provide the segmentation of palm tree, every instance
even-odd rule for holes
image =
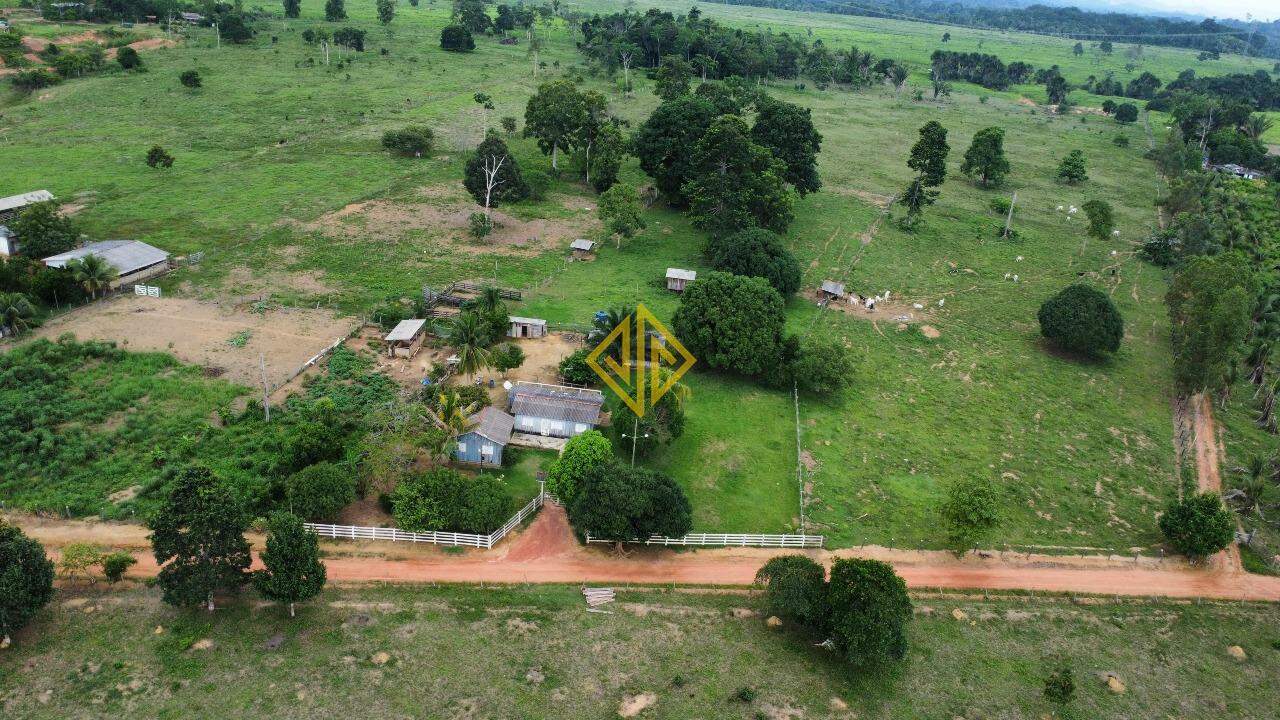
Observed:
[[[1260,114],[1254,114],[1249,116],[1243,125],[1242,129],[1247,136],[1255,140],[1259,140],[1264,135],[1274,126],[1274,122],[1268,116]]]
[[[620,305],[606,311],[598,312],[594,321],[594,330],[589,334],[588,343],[592,345],[598,344],[617,327],[629,321],[634,317],[636,310],[634,306]],[[627,359],[621,357],[621,338],[613,340],[605,354],[619,362],[623,362]]]
[[[80,283],[91,295],[95,300],[97,292],[109,287],[111,282],[116,279],[118,275],[114,268],[99,256],[95,255],[88,255],[68,262],[66,268],[72,272],[76,281]]]
[[[34,307],[28,298],[24,294],[13,292],[0,293],[0,327],[8,327],[17,335],[29,326],[27,319],[34,314]]]
[[[437,408],[426,407],[425,411],[432,424],[442,432],[441,441],[431,448],[437,456],[444,456],[459,436],[467,430],[470,416],[477,408],[477,402],[463,406],[461,396],[455,391],[439,394]]]
[[[452,322],[445,332],[446,338],[455,349],[459,361],[458,372],[467,375],[472,375],[491,365],[492,355],[488,348],[490,337],[490,328],[474,311],[466,311],[459,314]]]

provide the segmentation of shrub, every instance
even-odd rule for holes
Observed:
[[[7,642],[12,634],[23,627],[36,612],[53,597],[54,564],[47,558],[43,545],[29,538],[17,527],[0,520],[0,638]]]
[[[42,68],[37,68],[26,70],[21,70],[12,77],[12,85],[20,92],[28,93],[54,85],[62,81],[61,77]]]
[[[994,213],[1003,216],[1007,215],[1012,206],[1011,200],[1008,198],[998,196],[992,198],[989,202],[989,206]]]
[[[194,70],[188,70],[181,73],[179,77],[180,83],[187,88],[194,89],[202,87],[202,79],[198,71]]]
[[[1126,124],[1131,123],[1136,121],[1138,117],[1138,109],[1133,103],[1124,103],[1117,107],[1115,113],[1115,118],[1118,122]]]
[[[809,333],[800,341],[799,352],[792,364],[792,373],[799,390],[816,395],[826,395],[839,392],[853,383],[854,355],[845,345],[843,339],[835,335]]]
[[[1089,286],[1077,284],[1070,286],[1043,303],[1038,314],[1042,335],[1063,350],[1089,355],[1118,351],[1123,335],[1123,321],[1119,312],[1109,296]]]
[[[438,468],[419,475],[411,476],[397,485],[391,496],[392,512],[400,529],[416,532],[443,531],[486,534],[500,527],[510,513],[511,501],[501,483],[488,475],[469,480],[454,469]]]
[[[1115,101],[1107,98],[1101,105],[1101,108],[1104,114],[1110,115],[1115,112],[1117,105]]]
[[[383,148],[394,153],[406,156],[421,157],[431,152],[434,144],[434,132],[430,127],[415,125],[396,130],[388,130],[383,134],[381,142]]]
[[[513,116],[503,116],[500,120],[500,126],[504,131],[510,134],[516,132],[517,128],[517,118]]]
[[[501,373],[506,373],[521,366],[524,362],[526,358],[524,351],[517,345],[513,343],[506,343],[497,348],[493,353],[492,361],[494,369]]]
[[[600,467],[614,461],[613,448],[609,441],[600,431],[591,430],[569,439],[560,455],[547,468],[546,488],[549,493],[556,497],[567,506],[573,501],[586,476]]]
[[[1088,179],[1085,156],[1080,149],[1071,150],[1060,164],[1056,173],[1058,178],[1069,184],[1077,184]]]
[[[1115,225],[1114,212],[1110,204],[1102,200],[1092,199],[1083,203],[1081,207],[1085,212],[1088,220],[1088,234],[1098,240],[1106,240],[1110,238]]]
[[[1118,135],[1114,136],[1112,142],[1115,147],[1126,148],[1130,146],[1130,139],[1125,135]]]
[[[471,32],[461,25],[448,25],[441,30],[440,43],[442,49],[453,52],[469,52],[475,50],[475,43]]]
[[[493,224],[491,218],[483,212],[473,212],[468,217],[468,228],[471,235],[477,238],[483,238],[488,236],[493,230]]]
[[[101,567],[104,575],[108,582],[113,584],[122,580],[129,567],[138,562],[130,553],[123,551],[115,551],[103,556],[101,563]]]
[[[335,22],[341,20],[346,19],[347,15],[345,11],[345,4],[344,0],[326,0],[324,9],[326,22]]]
[[[86,543],[72,543],[65,546],[62,550],[62,555],[59,562],[59,568],[65,578],[69,580],[84,579],[92,579],[90,568],[101,564],[103,556],[100,550],[96,546]]]
[[[958,556],[977,547],[1000,522],[999,510],[1000,502],[999,493],[994,483],[987,478],[971,477],[957,480],[947,486],[944,499],[941,506],[941,513],[950,549]]]
[[[628,467],[613,461],[598,464],[583,476],[574,493],[574,499],[568,506],[569,519],[579,535],[620,541],[655,536],[681,537],[689,532],[692,524],[691,507],[681,487],[666,474],[646,469]]]
[[[799,262],[785,247],[777,234],[762,228],[752,228],[729,235],[713,236],[708,243],[707,254],[710,263],[715,269],[739,275],[763,278],[785,298],[794,294],[800,287],[802,274]]]
[[[152,168],[170,168],[174,163],[174,157],[159,145],[154,145],[148,152],[145,160],[147,165]]]
[[[1234,540],[1235,523],[1233,514],[1225,507],[1217,493],[1206,492],[1188,495],[1169,504],[1158,522],[1164,536],[1176,551],[1193,559],[1206,557],[1226,548]]]
[[[912,605],[904,582],[888,563],[867,559],[837,559],[832,565],[827,595],[830,611],[830,632],[837,649],[853,664],[861,666],[875,665],[887,660],[900,660],[905,656],[907,648],[905,626],[912,614]]]
[[[380,326],[385,331],[389,331],[397,325],[401,321],[409,317],[408,311],[401,303],[393,301],[388,301],[375,308],[371,315],[371,320]]]
[[[356,482],[354,473],[330,462],[321,462],[303,469],[290,476],[286,482],[286,494],[290,511],[308,521],[330,521],[337,517],[341,510],[356,499]]]
[[[551,176],[540,170],[530,170],[524,174],[524,179],[528,187],[528,198],[532,200],[539,201],[545,199],[547,193],[550,188],[552,181]]]
[[[1062,665],[1046,679],[1043,693],[1046,699],[1060,705],[1065,705],[1073,699],[1075,694],[1075,685],[1072,671],[1069,666]]]
[[[128,70],[142,68],[142,61],[140,56],[134,48],[127,46],[119,48],[116,59],[121,68]]]
[[[826,602],[826,583],[825,570],[822,565],[803,555],[788,555],[771,558],[755,575],[756,583],[765,585],[764,598],[764,609],[769,614],[791,619],[809,628],[820,631],[826,626],[828,610]]]
[[[597,376],[587,363],[586,358],[590,353],[590,349],[582,348],[561,360],[558,367],[560,376],[565,382],[576,385],[590,385],[596,382]]]
[[[344,46],[358,52],[363,52],[365,48],[366,31],[364,30],[352,27],[344,27],[333,32],[333,37],[335,44]]]

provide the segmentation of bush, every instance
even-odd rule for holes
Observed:
[[[794,294],[800,287],[802,274],[799,262],[784,246],[781,239],[777,234],[762,228],[751,228],[732,234],[712,237],[707,246],[707,254],[710,264],[716,269],[737,275],[762,277],[785,298]]]
[[[517,118],[513,116],[503,116],[500,120],[500,125],[504,132],[507,132],[508,134],[515,133],[517,129]]]
[[[1138,109],[1133,103],[1124,103],[1117,107],[1115,113],[1115,118],[1118,122],[1126,124],[1135,122],[1138,117]]]
[[[1101,105],[1101,108],[1104,114],[1110,115],[1115,112],[1117,105],[1115,101],[1107,98]]]
[[[517,345],[513,343],[507,343],[500,346],[493,352],[492,357],[493,366],[495,370],[501,373],[506,373],[521,366],[524,362],[526,358],[524,351]]]
[[[825,567],[802,554],[773,557],[755,575],[756,583],[765,585],[763,600],[765,612],[792,620],[817,631],[824,630],[827,621],[826,586]]]
[[[1046,679],[1043,693],[1046,699],[1060,705],[1065,705],[1073,699],[1075,694],[1075,685],[1072,671],[1069,666],[1062,665]]]
[[[613,448],[609,441],[600,431],[591,430],[569,439],[560,455],[547,467],[546,490],[567,506],[573,501],[586,476],[600,467],[614,461]]]
[[[832,565],[827,595],[830,611],[830,632],[837,649],[853,664],[861,666],[875,665],[887,660],[900,660],[905,656],[907,648],[905,626],[912,614],[912,605],[904,582],[889,564],[877,560],[855,559],[836,559]]]
[[[366,31],[364,30],[352,27],[344,27],[335,31],[333,35],[335,44],[344,46],[358,52],[363,52],[365,48]]]
[[[1119,349],[1124,330],[1122,317],[1109,296],[1089,286],[1077,284],[1070,286],[1043,303],[1038,314],[1042,335],[1061,349],[1071,352],[1093,355],[1103,352],[1114,352]]]
[[[547,193],[551,185],[552,179],[547,173],[539,170],[531,170],[523,174],[528,187],[528,198],[532,200],[539,201],[545,199]]]
[[[1209,492],[1188,495],[1181,499],[1171,502],[1159,520],[1159,526],[1166,539],[1176,551],[1193,559],[1206,557],[1224,549],[1233,541],[1235,528],[1234,516],[1223,504],[1218,494]]]
[[[993,482],[986,478],[972,477],[958,480],[947,486],[941,509],[941,513],[950,549],[958,556],[977,547],[1000,522],[999,510],[1000,502],[998,490]]]
[[[113,584],[122,580],[129,567],[136,564],[137,560],[128,552],[120,551],[114,551],[102,557],[101,566],[104,575],[108,582]]]
[[[194,89],[202,87],[202,79],[198,71],[194,70],[188,70],[181,73],[179,77],[180,83],[187,88]]]
[[[493,231],[493,224],[491,218],[483,212],[473,212],[468,217],[468,225],[470,234],[474,237],[479,238],[487,237]]]
[[[43,546],[38,542],[29,538],[17,527],[0,520],[0,637],[7,641],[13,633],[22,628],[37,611],[49,602],[53,595],[54,565],[47,557]]]
[[[329,462],[320,462],[293,474],[286,482],[286,494],[290,512],[308,521],[331,521],[336,518],[342,509],[356,499],[356,481],[353,473]]]
[[[434,144],[434,132],[430,127],[414,125],[406,127],[399,130],[388,130],[383,134],[381,142],[383,148],[394,153],[406,156],[421,157],[430,153]]]
[[[119,48],[116,58],[119,65],[126,70],[137,69],[142,67],[142,61],[140,56],[134,48],[127,46]]]
[[[38,68],[27,70],[23,70],[13,75],[12,84],[20,92],[28,93],[57,84],[62,81],[61,77],[44,69]]]
[[[453,52],[469,52],[475,50],[475,43],[471,32],[461,25],[448,25],[441,30],[440,43],[442,49]]]
[[[841,337],[834,335],[809,333],[800,342],[798,357],[794,358],[792,373],[799,390],[815,395],[826,395],[838,392],[852,385],[854,369],[854,356]]]
[[[1081,150],[1076,149],[1069,152],[1060,164],[1057,170],[1057,177],[1069,184],[1077,184],[1088,179],[1085,156]]]
[[[1130,139],[1125,135],[1117,135],[1113,137],[1112,142],[1114,146],[1121,148],[1126,148],[1130,146]]]
[[[569,518],[579,535],[620,541],[658,536],[680,537],[688,533],[692,525],[692,511],[681,487],[667,475],[647,469],[630,467],[611,461],[596,465],[581,478],[568,509]]]
[[[561,360],[558,367],[560,376],[565,382],[576,385],[587,385],[594,384],[598,377],[586,362],[586,358],[590,353],[590,349],[582,348]]]
[[[371,315],[371,320],[385,331],[389,331],[397,325],[401,321],[409,318],[409,312],[401,303],[393,301],[388,301],[375,308]]]
[[[174,157],[159,145],[155,145],[148,151],[145,162],[150,168],[170,168],[174,163]]]
[[[391,496],[392,512],[400,529],[415,532],[442,531],[487,534],[498,528],[507,520],[511,510],[512,502],[503,485],[490,475],[469,479],[454,469],[438,468],[419,475],[411,476],[397,485]]]
[[[992,198],[989,202],[989,206],[991,210],[1002,217],[1007,215],[1012,206],[1011,199],[998,196]]]

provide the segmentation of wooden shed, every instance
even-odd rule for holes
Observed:
[[[683,292],[689,283],[692,283],[696,278],[696,271],[677,268],[668,268],[666,273],[667,289],[677,292]]]
[[[571,243],[570,247],[572,255],[575,259],[586,259],[594,256],[594,252],[597,245],[595,241],[584,239],[576,239]]]
[[[845,288],[844,284],[829,280],[827,280],[822,283],[819,296],[824,299],[830,300],[843,298],[845,295]]]
[[[459,436],[452,456],[459,462],[477,464],[485,466],[502,466],[505,447],[510,443],[514,422],[513,416],[495,407],[487,406],[469,418],[467,431]]]
[[[421,348],[426,334],[424,330],[427,321],[423,319],[409,319],[400,321],[384,338],[387,345],[388,355],[393,357],[412,358]]]
[[[513,316],[509,316],[510,327],[508,332],[508,336],[514,338],[539,338],[546,335],[546,321],[542,319]]]

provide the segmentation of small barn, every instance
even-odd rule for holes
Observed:
[[[427,321],[423,319],[407,319],[401,321],[385,336],[384,340],[387,344],[388,355],[393,357],[410,358],[414,357],[421,348],[425,337],[424,329]]]
[[[42,263],[47,267],[62,268],[72,261],[92,255],[100,257],[117,272],[117,278],[109,284],[112,289],[143,281],[164,273],[170,269],[170,254],[146,243],[134,240],[110,240],[90,243],[80,248],[43,259]]]
[[[525,382],[519,382],[508,392],[509,410],[514,417],[516,430],[524,433],[565,438],[572,437],[595,428],[601,421],[601,412],[604,398],[601,392],[593,389]]]
[[[666,274],[667,289],[677,292],[683,292],[689,283],[692,283],[696,278],[696,271],[677,268],[668,268]]]
[[[575,259],[587,259],[594,256],[594,253],[597,243],[594,241],[586,239],[576,239],[571,243],[570,247],[572,255]]]
[[[502,466],[504,449],[510,442],[515,420],[512,415],[492,406],[487,406],[473,415],[468,420],[468,430],[458,437],[453,456],[458,462],[490,466]]]
[[[15,217],[29,206],[38,203],[52,200],[54,196],[47,190],[38,190],[16,195],[0,198],[0,225],[17,218]]]
[[[539,338],[546,335],[546,321],[542,319],[513,316],[509,316],[510,328],[509,326],[508,336],[514,338]]]
[[[829,280],[827,280],[822,283],[819,294],[821,298],[829,300],[842,299],[845,295],[845,288],[844,284]]]

